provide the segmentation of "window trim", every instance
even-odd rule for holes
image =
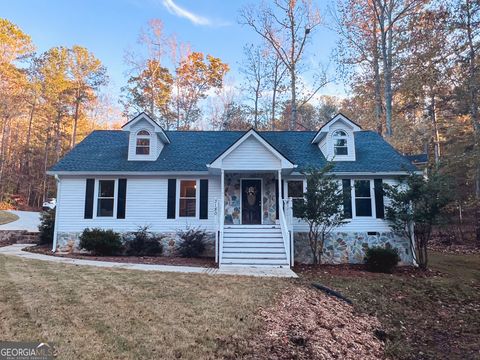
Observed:
[[[177,179],[176,184],[176,208],[175,210],[177,219],[191,219],[198,220],[199,218],[199,179],[195,179],[181,178],[182,179]],[[194,181],[195,183],[195,216],[180,216],[180,202],[181,196],[180,198],[181,182],[184,181]]]
[[[351,187],[352,207],[352,219],[372,219],[372,218],[376,219],[375,194],[374,196],[374,179],[362,178],[354,178],[349,180],[352,182],[353,180],[353,187],[351,183]],[[369,181],[370,187],[370,201],[372,213],[370,216],[357,216],[357,211],[355,189],[356,184],[354,183],[357,181],[363,181]],[[366,199],[368,198],[362,197],[358,198],[361,199]]]
[[[288,183],[291,182],[302,182],[303,184],[303,193],[305,193],[307,189],[306,188],[307,186],[306,179],[286,179],[285,182],[286,191],[285,192],[287,196],[285,197],[290,198],[292,198],[292,215],[294,219],[301,219],[296,217],[295,217],[293,213],[293,199],[301,199],[298,197],[294,197],[290,196],[288,187]],[[304,197],[301,198],[304,199]]]
[[[94,199],[94,218],[105,219],[115,218],[116,220],[117,214],[118,192],[118,179],[114,178],[96,178],[95,180]],[[98,205],[100,185],[100,181],[114,181],[113,212],[111,216],[104,216],[98,215]]]
[[[350,155],[349,152],[349,139],[348,132],[342,129],[337,129],[335,130],[334,130],[331,137],[332,137],[333,151],[333,156],[336,157],[347,157]],[[346,154],[336,154],[336,149],[338,148],[345,148],[347,152]],[[345,140],[345,146],[340,146],[336,145],[336,140]],[[346,135],[336,136],[336,133],[338,133],[341,132],[345,134]]]
[[[145,129],[141,129],[136,133],[135,140],[135,156],[151,156],[152,140],[151,132]],[[148,148],[148,153],[146,154],[139,154],[137,151],[139,147],[142,148]],[[138,146],[138,140],[142,140],[140,139],[147,139],[148,141],[148,146],[142,145]],[[143,134],[139,134],[142,132],[146,132],[149,134],[147,135]]]

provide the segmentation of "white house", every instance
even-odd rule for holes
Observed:
[[[98,227],[124,233],[135,231],[141,226],[148,226],[151,232],[164,234],[167,253],[172,253],[177,242],[176,232],[187,227],[199,227],[211,234],[207,255],[214,256],[220,265],[263,265],[290,266],[295,262],[310,262],[312,257],[307,240],[307,225],[295,217],[295,202],[302,197],[306,184],[302,171],[309,167],[323,167],[329,159],[335,164],[333,172],[348,195],[343,208],[350,220],[332,233],[325,245],[322,261],[333,263],[362,263],[366,247],[377,245],[398,247],[403,263],[410,263],[412,259],[407,240],[393,233],[384,217],[383,182],[395,183],[397,178],[416,169],[411,163],[374,132],[366,131],[343,115],[338,114],[317,132],[305,131],[165,131],[143,112],[123,126],[122,130],[94,131],[47,172],[56,177],[58,189],[54,241],[54,250],[78,246],[79,235],[86,228]]]

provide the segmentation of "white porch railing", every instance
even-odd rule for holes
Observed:
[[[290,197],[286,199],[283,199],[283,206],[288,233],[289,247],[289,251],[288,256],[290,259],[290,266],[294,266],[294,255],[293,232],[293,201],[291,197]]]
[[[221,216],[223,209],[221,205],[221,200],[215,198],[215,206],[214,210],[215,220],[215,259],[216,263],[220,264],[222,259],[223,239],[224,217]]]
[[[279,220],[286,253],[287,261],[290,267],[293,265],[292,256],[292,245],[291,247],[292,239],[292,233],[289,228],[292,227],[288,224],[292,222],[287,222],[287,217],[286,219],[284,208],[287,201],[287,205],[290,199],[283,199],[280,194],[280,199],[279,204],[283,203],[284,206],[278,206],[279,210]]]

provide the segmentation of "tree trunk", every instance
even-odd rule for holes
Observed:
[[[273,85],[272,94],[272,105],[271,122],[271,126],[272,130],[275,130],[275,122],[276,102],[276,98],[278,82],[278,60],[275,60],[274,69]]]
[[[440,142],[438,126],[436,112],[436,101],[435,94],[432,93],[431,98],[431,104],[430,106],[432,126],[433,134],[434,150],[434,154],[435,164],[438,164],[440,160]]]
[[[471,0],[466,0],[465,4],[466,8],[467,24],[466,28],[467,32],[467,39],[469,58],[469,86],[470,114],[474,132],[474,162],[475,172],[474,172],[476,208],[476,238],[477,246],[480,246],[480,121],[478,111],[478,92],[476,80],[478,77],[476,66],[477,59],[474,41],[472,18],[472,7]]]
[[[385,110],[385,114],[386,136],[390,137],[393,135],[392,124],[392,103],[393,99],[392,88],[392,36],[391,15],[391,11],[388,11],[387,13],[389,29],[385,31],[385,23],[382,36],[382,46],[384,83]]]
[[[49,152],[50,132],[50,127],[48,127],[46,133],[46,135],[44,147],[44,159],[43,170],[42,197],[42,201],[46,201],[47,183],[47,176],[46,172],[48,168],[48,156]]]
[[[382,137],[383,131],[382,107],[381,88],[381,82],[379,64],[378,40],[377,35],[377,25],[374,19],[375,24],[374,25],[373,34],[374,38],[373,39],[374,43],[373,56],[374,85],[375,111],[375,120],[378,134]]]
[[[296,92],[296,81],[295,66],[296,65],[292,64],[290,72],[291,74],[291,122],[289,128],[289,130],[294,131],[296,127],[297,119],[297,113]]]
[[[9,119],[8,117],[4,117],[2,127],[2,131],[0,149],[0,201],[2,201],[4,196],[4,173],[6,157],[6,143],[8,135],[7,133],[8,131],[8,125]]]
[[[73,148],[76,144],[76,139],[78,120],[80,104],[80,102],[78,99],[75,104],[75,109],[73,126],[72,133],[70,148]]]
[[[57,162],[58,162],[60,158],[61,146],[61,128],[60,124],[61,120],[61,116],[62,116],[60,111],[58,111],[55,126],[55,158]]]
[[[27,170],[27,175],[30,175],[30,169],[31,163],[30,159],[31,151],[31,135],[33,123],[34,114],[36,109],[36,96],[33,100],[33,101],[29,117],[29,121],[26,140],[26,152],[25,163],[25,167]]]
[[[255,91],[254,110],[254,128],[257,129],[258,129],[258,104],[260,93],[260,85],[261,87],[260,81],[257,81],[257,83]]]

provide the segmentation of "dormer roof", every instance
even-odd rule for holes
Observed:
[[[159,136],[163,143],[167,144],[171,143],[169,138],[161,126],[147,114],[144,112],[142,112],[139,114],[131,120],[126,123],[122,126],[122,130],[125,131],[130,131],[133,126],[137,123],[141,121],[146,121],[150,123],[154,128],[155,133]]]
[[[362,130],[361,126],[354,122],[344,115],[340,113],[338,113],[330,120],[321,127],[315,135],[311,142],[312,144],[316,144],[320,142],[329,132],[332,125],[338,122],[340,122],[346,126],[346,128],[354,132]]]

